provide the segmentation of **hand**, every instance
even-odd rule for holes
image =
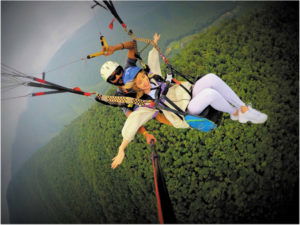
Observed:
[[[157,140],[156,139],[152,134],[146,133],[145,136],[147,144],[151,144],[152,139],[155,144]]]
[[[125,156],[125,154],[124,150],[120,150],[119,148],[119,151],[117,155],[112,159],[113,163],[112,161],[111,168],[113,169],[117,168],[122,162]]]
[[[160,38],[160,35],[156,33],[155,33],[153,37],[153,42],[156,46],[157,45]]]
[[[114,53],[115,49],[113,46],[107,46],[109,47],[105,49],[104,46],[102,50],[104,51],[104,55],[107,56],[112,55]]]

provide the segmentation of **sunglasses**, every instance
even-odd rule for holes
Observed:
[[[118,66],[112,74],[108,77],[107,82],[108,82],[114,85],[119,86],[123,86],[124,84],[122,80],[121,73],[123,72],[123,68],[120,66]]]

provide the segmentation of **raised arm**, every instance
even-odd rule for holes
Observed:
[[[128,58],[135,59],[136,59],[136,57],[135,55],[137,51],[137,46],[136,41],[127,41],[129,42],[125,42],[112,46],[108,46],[108,50],[107,48],[106,51],[105,56],[107,56],[111,55],[116,51],[124,49],[128,49]]]
[[[150,71],[155,74],[162,76],[161,67],[160,68],[159,52],[153,47],[151,51],[149,52],[148,57],[148,64],[150,68]],[[153,37],[153,41],[155,45],[157,45],[160,38],[160,35],[156,33],[155,33]]]

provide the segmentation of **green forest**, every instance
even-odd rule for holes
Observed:
[[[235,17],[230,17],[198,34],[170,60],[174,67],[194,80],[208,73],[215,73],[231,86],[243,101],[269,115],[268,121],[264,125],[243,124],[230,120],[229,115],[224,113],[220,126],[212,132],[204,133],[191,129],[176,129],[151,120],[146,126],[147,130],[157,138],[156,148],[159,154],[171,200],[178,223],[299,223],[299,71],[299,45],[298,2],[266,2],[262,7]],[[10,212],[11,223],[158,223],[155,196],[153,188],[153,176],[150,155],[151,151],[141,134],[128,146],[123,164],[115,170],[110,169],[111,160],[115,155],[122,140],[121,130],[126,118],[120,109],[95,103],[91,108],[65,127],[63,131],[35,154],[16,175],[10,184],[7,195]]]

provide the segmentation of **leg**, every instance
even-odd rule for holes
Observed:
[[[214,74],[210,73],[201,78],[196,82],[194,87],[193,90],[193,97],[197,96],[200,92],[206,88],[211,88],[215,90],[221,94],[228,102],[237,108],[239,108],[246,105],[245,104],[245,103],[241,101],[241,100],[233,90],[220,78]]]
[[[210,105],[217,110],[231,114],[235,112],[237,110],[233,106],[229,104],[223,96],[215,90],[210,88],[206,88],[199,93],[195,96],[193,97],[188,106],[188,112],[193,115],[197,115],[201,113],[208,105]]]

